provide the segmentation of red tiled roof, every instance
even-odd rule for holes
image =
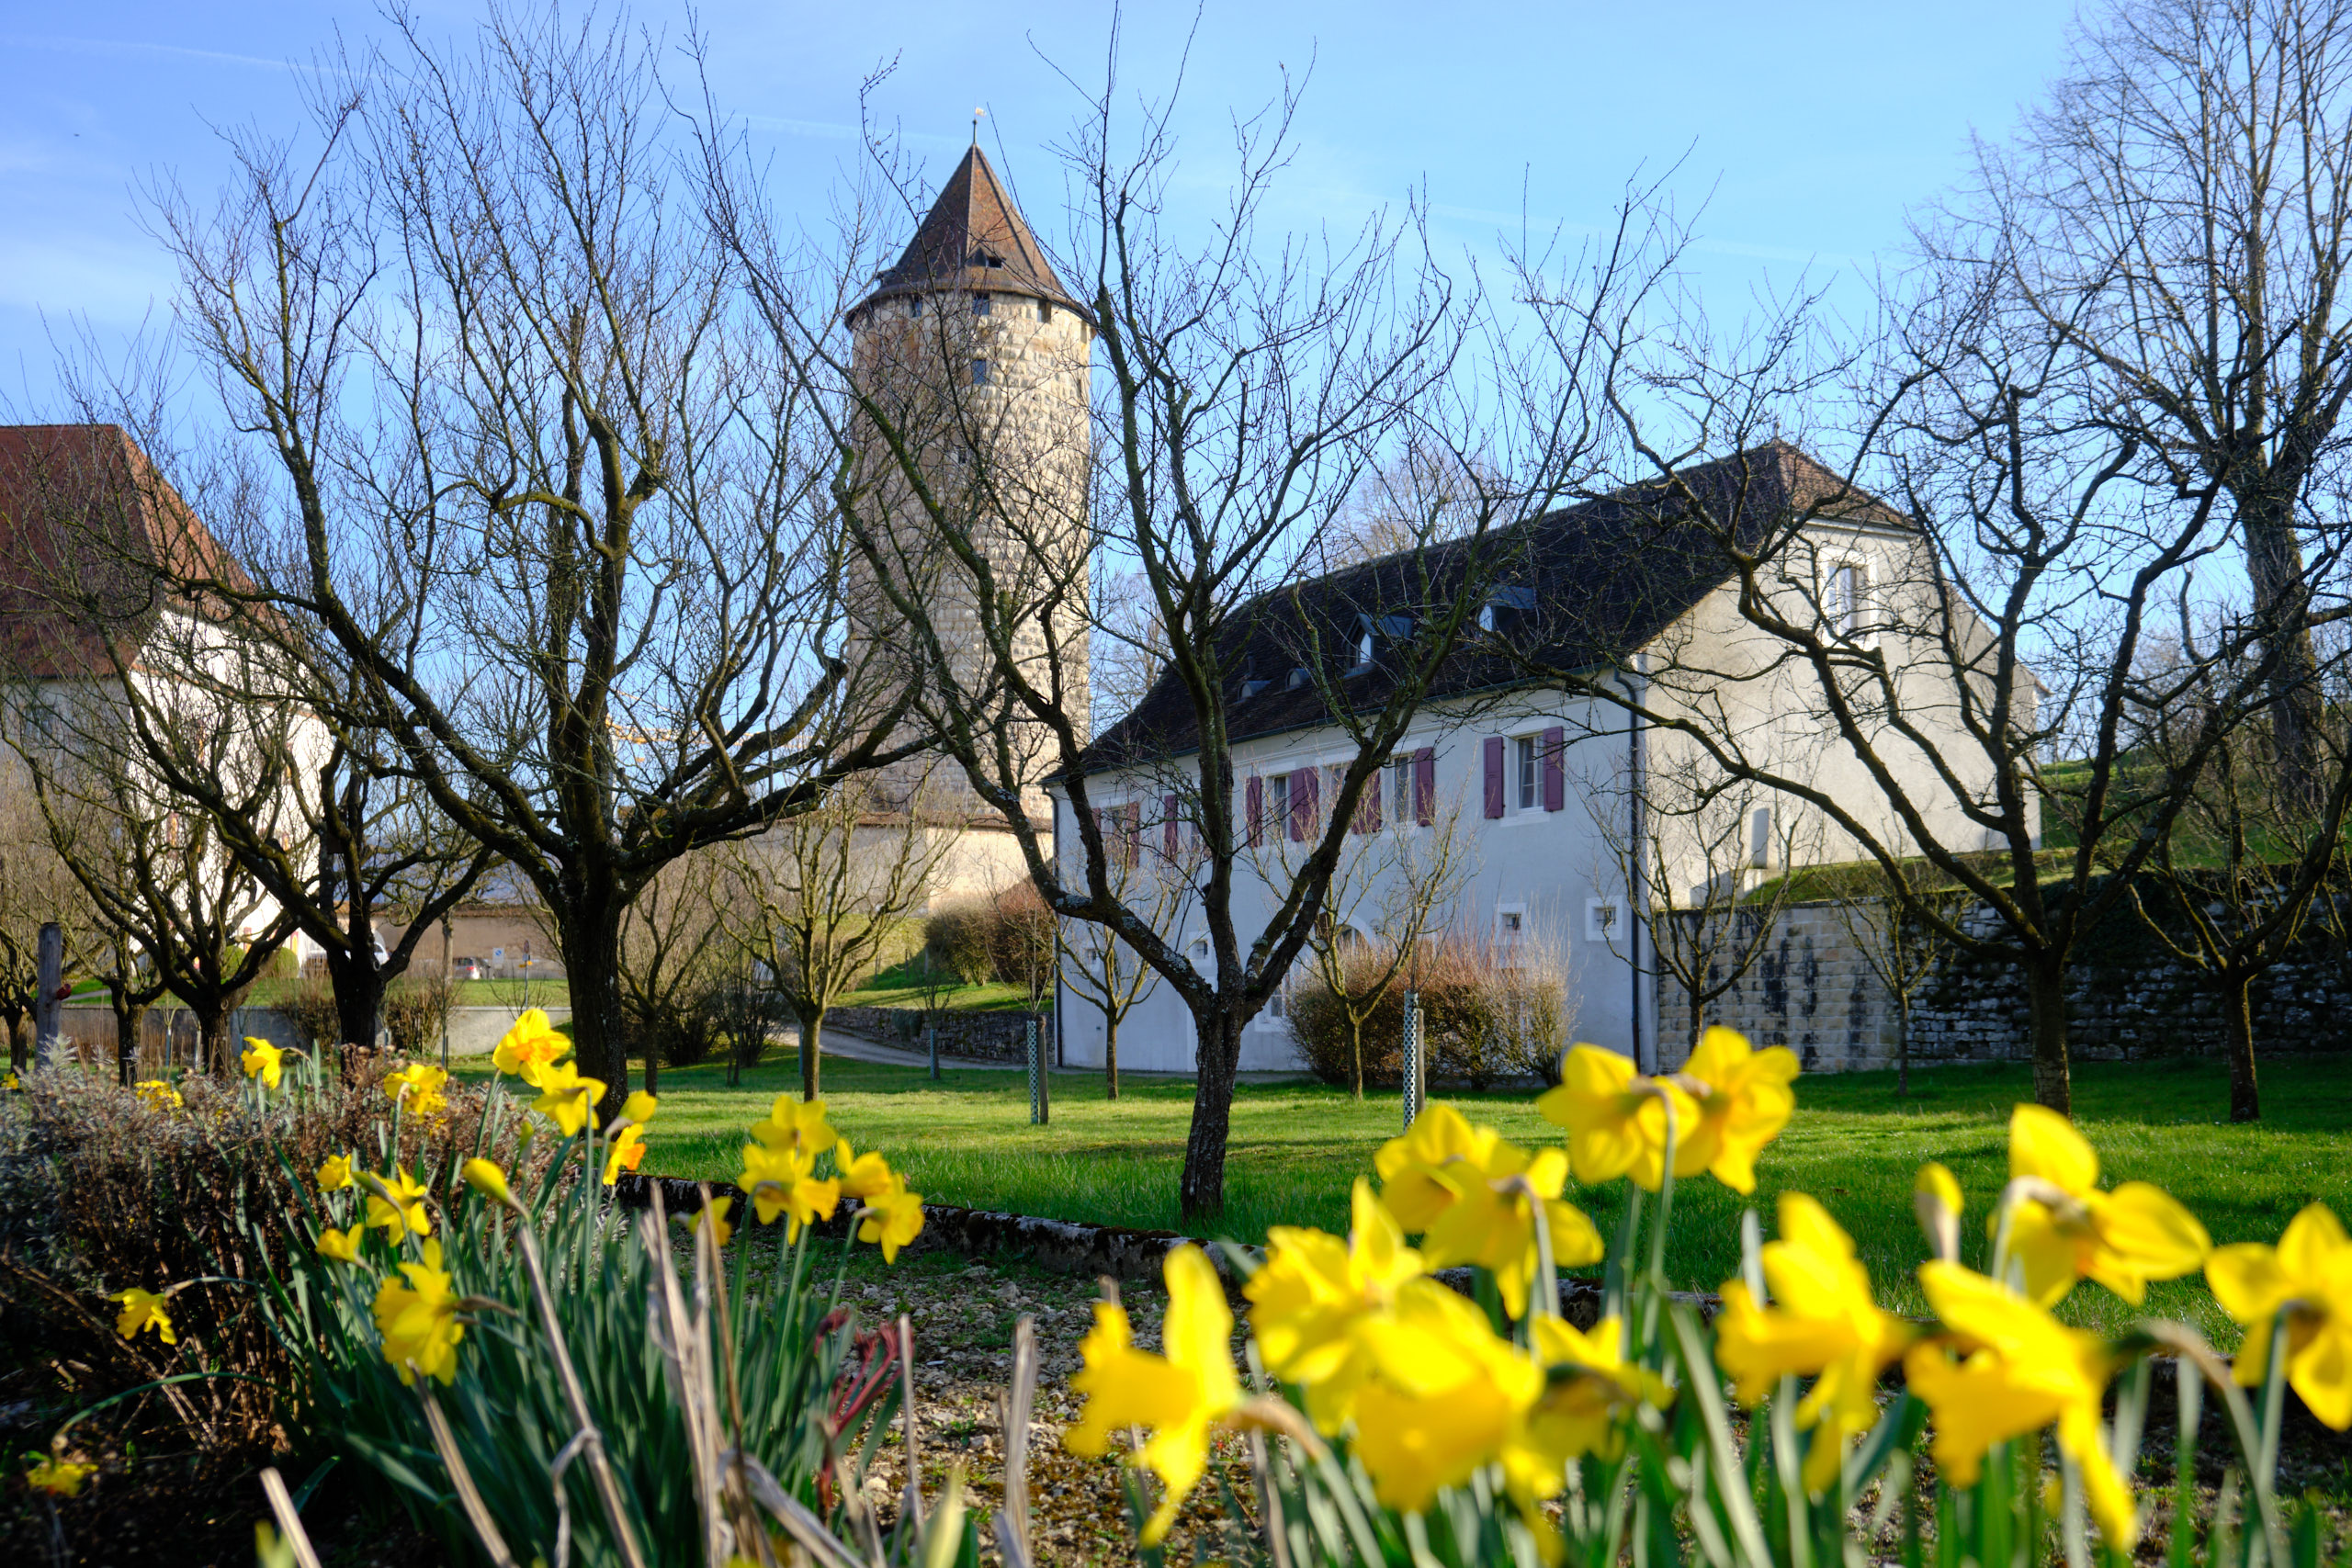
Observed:
[[[884,298],[945,288],[1001,291],[1047,299],[1082,312],[1085,307],[1064,288],[1031,231],[979,147],[975,144],[949,178],[897,264],[877,276],[876,288],[856,309],[861,310]]]
[[[136,653],[180,583],[211,581],[240,588],[250,585],[244,574],[124,430],[112,424],[0,426],[0,669],[23,678],[61,679],[104,676],[118,669],[110,649]]]

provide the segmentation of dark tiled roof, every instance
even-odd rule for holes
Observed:
[[[1660,480],[1547,513],[1476,541],[1454,541],[1381,558],[1261,595],[1230,614],[1219,634],[1228,734],[1236,741],[1331,721],[1324,695],[1313,682],[1291,686],[1291,671],[1308,663],[1318,642],[1327,669],[1356,712],[1376,708],[1393,690],[1393,670],[1384,660],[1360,673],[1347,674],[1364,620],[1432,613],[1457,598],[1467,573],[1521,592],[1528,605],[1514,641],[1545,668],[1589,670],[1615,664],[1651,643],[1730,577],[1730,569],[1708,525],[1691,518],[1680,495]],[[1792,446],[1775,443],[1681,471],[1679,477],[1715,520],[1733,519],[1743,549],[1751,549],[1804,509],[1882,525],[1908,525],[1886,504],[1844,486],[1836,475]],[[1164,671],[1137,706],[1098,737],[1082,756],[1088,772],[1197,750],[1196,718],[1188,689],[1172,671]],[[1432,687],[1431,698],[1457,696],[1520,683],[1526,669],[1518,658],[1473,642],[1456,651]],[[1244,682],[1266,683],[1245,697]]]
[[[978,145],[974,144],[950,177],[897,264],[877,276],[875,290],[856,308],[861,310],[878,300],[895,296],[949,288],[997,290],[1048,299],[1082,312],[1085,307],[1064,288],[1030,230]]]
[[[114,424],[0,426],[0,670],[40,679],[94,677],[114,672],[107,648],[140,649],[170,598],[165,580],[218,581],[238,589],[251,586],[244,574],[125,432]]]

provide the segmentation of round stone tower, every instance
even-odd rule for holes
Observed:
[[[947,653],[952,673],[935,700],[962,702],[976,727],[1003,714],[1030,818],[1043,823],[1051,816],[1039,784],[1057,761],[1050,735],[1006,698],[976,615],[980,573],[943,546],[939,516],[985,560],[991,597],[1017,625],[1012,646],[1026,678],[1062,693],[1060,707],[1084,724],[1089,699],[1087,660],[1091,316],[1063,287],[977,143],[952,175],[901,256],[850,313],[854,376],[879,414],[867,420],[850,488],[889,556],[888,588],[918,599]],[[854,648],[875,692],[892,691],[916,645],[868,562],[855,557],[844,589]],[[956,766],[924,761],[885,777],[904,796],[922,776],[930,808],[977,818],[989,813]],[[901,448],[920,476],[921,491],[907,476]]]

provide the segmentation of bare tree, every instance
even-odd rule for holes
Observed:
[[[616,18],[496,13],[464,48],[436,46],[413,13],[394,11],[387,51],[323,60],[311,144],[234,137],[240,179],[213,209],[166,195],[157,222],[180,269],[183,333],[242,439],[220,452],[175,463],[184,491],[222,528],[254,584],[204,581],[210,597],[299,629],[283,646],[308,669],[313,646],[350,675],[337,734],[384,736],[389,762],[459,829],[534,886],[551,916],[571,987],[580,1064],[618,1100],[628,1085],[617,969],[624,911],[661,866],[698,846],[743,837],[823,798],[833,784],[883,759],[899,713],[842,658],[838,541],[825,492],[834,457],[809,416],[819,390],[751,324],[740,274],[672,178],[671,111],[653,67],[658,44]],[[334,682],[305,679],[301,696],[315,702]]]
[[[639,890],[623,922],[619,971],[622,1005],[645,1057],[647,1091],[658,1092],[660,1061],[693,1032],[711,1028],[705,995],[743,955],[729,933],[729,903],[740,889],[731,848],[701,850],[671,862]]]
[[[1306,942],[1313,974],[1337,1001],[1350,1038],[1352,1096],[1361,1100],[1364,1090],[1364,1028],[1419,954],[1425,937],[1451,923],[1452,905],[1476,867],[1467,839],[1459,833],[1458,801],[1420,810],[1407,797],[1384,804],[1375,791],[1360,803],[1348,842],[1329,880],[1323,916]],[[1283,834],[1268,840],[1258,855],[1267,886],[1279,888],[1293,879],[1286,864],[1298,846]]]
[[[124,1074],[137,1048],[138,1011],[166,989],[188,1008],[198,1027],[198,1067],[217,1072],[232,1056],[232,1015],[295,930],[295,921],[222,844],[213,818],[177,801],[150,769],[130,719],[103,684],[63,691],[33,684],[14,686],[8,735],[45,737],[45,744],[14,742],[51,845],[91,907],[101,973],[114,993]],[[288,711],[262,716],[184,689],[157,716],[175,731],[175,747],[202,760],[243,816],[276,834],[300,828],[282,776],[268,765],[300,716]]]
[[[812,809],[804,810],[733,852],[741,898],[731,929],[734,942],[760,958],[799,1024],[802,1093],[809,1100],[819,1096],[823,1021],[839,997],[878,968],[886,955],[905,941],[902,924],[928,897],[933,871],[952,841],[954,829],[931,811],[922,792],[896,797],[870,780],[840,785]]]
[[[1897,1096],[1908,1096],[1912,1018],[1916,997],[1953,950],[1941,929],[1960,924],[1967,916],[1969,897],[1956,889],[1934,886],[1917,877],[1907,901],[1887,884],[1883,872],[1872,863],[1858,877],[1836,878],[1827,885],[1835,912],[1853,946],[1895,1006]]]
[[[1125,1019],[1157,989],[1160,975],[1104,929],[1077,922],[1054,922],[1061,982],[1102,1014],[1105,1037],[1104,1072],[1107,1099],[1119,1099],[1118,1034]],[[1111,878],[1121,900],[1147,912],[1156,930],[1180,930],[1189,916],[1198,863],[1198,845],[1181,819],[1156,825],[1158,832],[1145,832],[1139,819],[1137,830],[1110,864]]]
[[[1791,872],[1817,854],[1818,829],[1809,818],[1781,807],[1771,792],[1751,782],[1725,777],[1693,761],[1682,761],[1617,780],[1616,794],[1639,795],[1637,810],[1594,809],[1591,816],[1621,874],[1623,886],[1635,890],[1633,913],[1648,941],[1622,953],[1645,972],[1674,985],[1684,997],[1685,1056],[1698,1048],[1712,1004],[1740,984],[1771,947],[1797,882]],[[1591,798],[1605,801],[1611,791],[1597,787]],[[1611,932],[1612,951],[1625,938]]]
[[[2009,144],[1980,145],[1975,184],[1922,234],[1929,254],[1996,274],[2006,306],[2033,320],[2058,350],[2046,372],[2074,383],[2104,428],[2180,493],[2213,491],[2236,538],[2268,649],[2269,742],[2298,815],[2316,818],[2327,797],[2323,682],[2304,547],[2311,531],[2341,532],[2322,498],[2342,484],[2343,423],[2352,389],[2352,6],[2341,0],[2109,0],[2076,22],[2070,62]]]
[[[1462,353],[1487,319],[1478,296],[1439,266],[1416,220],[1374,219],[1347,240],[1286,240],[1262,223],[1289,150],[1295,91],[1241,121],[1230,210],[1189,249],[1161,221],[1178,156],[1170,103],[1148,104],[1132,134],[1111,77],[1069,144],[1074,230],[1048,268],[1036,252],[1001,285],[957,249],[950,278],[863,299],[885,243],[880,201],[857,207],[838,296],[820,311],[796,294],[801,262],[761,208],[737,144],[720,129],[707,139],[709,196],[788,353],[846,390],[834,494],[871,581],[865,614],[921,671],[922,725],[1019,842],[1028,872],[1057,919],[1093,922],[1159,973],[1193,1017],[1199,1070],[1180,1194],[1187,1216],[1218,1210],[1241,1031],[1275,993],[1317,926],[1351,815],[1473,622],[1503,556],[1502,526],[1541,508],[1593,422],[1511,369],[1508,342]],[[1246,644],[1286,616],[1291,658],[1349,745],[1322,840],[1270,902],[1247,880],[1248,835],[1233,754],[1245,682]],[[1366,476],[1385,468],[1407,478],[1392,488],[1400,530],[1416,543],[1363,581],[1358,611],[1386,629],[1376,680],[1350,682],[1359,629],[1292,616],[1285,592]],[[1200,966],[1114,885],[1108,818],[1135,793],[1175,795],[1203,847],[1195,896],[1213,956]],[[1094,744],[1085,654],[1099,634],[1149,641],[1159,723],[1130,720]],[[1010,347],[1035,320],[1083,321],[1068,364],[1020,358]],[[1104,630],[1088,573],[1097,558],[1137,585],[1132,622]],[[886,152],[878,161],[900,212],[922,210],[913,183]],[[1091,397],[1091,426],[1043,417],[1073,387]],[[1052,776],[1072,831],[1055,841],[1039,786]],[[1016,308],[983,317],[972,294],[999,288]],[[858,358],[859,321],[881,345]],[[931,265],[911,247],[901,268]]]
[[[2227,736],[2191,773],[2174,760],[2193,740],[2203,694],[2192,691],[2175,707],[2149,714],[2143,747],[2154,765],[2175,767],[2189,779],[2182,808],[2132,888],[2132,901],[2146,930],[2167,953],[2198,973],[2221,1000],[2230,1071],[2232,1122],[2261,1119],[2252,985],[2303,944],[2318,900],[2341,898],[2345,818],[2352,799],[2352,753],[2340,721],[2323,709],[2316,723],[2298,732],[2309,771],[2290,773],[2267,764],[2276,754],[2268,729],[2281,710],[2274,703],[2260,722]],[[2304,796],[2313,784],[2322,792],[2315,810]],[[2342,919],[2333,908],[2320,912],[2323,924]],[[2192,655],[2188,663],[2212,677]]]
[[[81,901],[77,887],[47,840],[47,833],[28,791],[12,779],[5,799],[0,799],[0,1022],[7,1028],[10,1066],[21,1070],[32,1057],[34,1019],[39,986],[38,945],[40,927],[48,921],[59,921],[68,936],[68,972],[76,970],[91,938],[75,914]]]

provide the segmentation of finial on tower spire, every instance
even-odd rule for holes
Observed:
[[[987,112],[984,107],[976,107],[973,111],[972,130],[972,145],[977,148],[979,122]]]

